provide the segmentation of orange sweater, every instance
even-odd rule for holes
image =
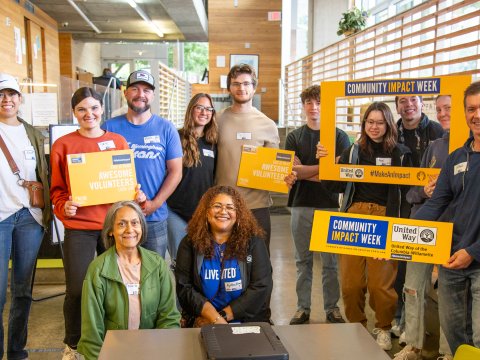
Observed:
[[[81,230],[100,230],[102,229],[105,216],[111,204],[96,205],[92,206],[79,207],[75,216],[71,217],[65,217],[64,212],[65,203],[71,194],[67,162],[67,154],[73,154],[95,152],[101,151],[98,144],[107,141],[113,141],[116,147],[107,150],[124,150],[129,149],[127,142],[122,136],[111,132],[107,132],[99,138],[88,138],[83,136],[77,131],[61,137],[53,144],[50,157],[51,165],[51,183],[50,194],[52,203],[54,206],[54,212],[58,219],[61,220],[65,228]]]

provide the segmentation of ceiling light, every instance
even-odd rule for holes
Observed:
[[[149,17],[144,11],[143,9],[139,7],[137,3],[133,0],[127,0],[128,4],[134,9],[145,22],[149,24],[150,28],[160,37],[164,37],[164,33],[161,30]]]
[[[97,34],[100,34],[101,32],[92,22],[80,8],[75,4],[73,0],[67,0],[67,1],[77,12],[87,23]]]

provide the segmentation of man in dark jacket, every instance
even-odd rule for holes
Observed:
[[[464,92],[464,102],[466,122],[472,134],[463,147],[456,150],[449,155],[442,169],[432,196],[417,212],[413,218],[424,220],[438,220],[443,213],[448,208],[452,218],[453,228],[452,246],[450,259],[439,268],[439,310],[441,327],[454,354],[459,345],[465,343],[480,347],[480,218],[478,214],[478,205],[480,201],[480,192],[477,181],[480,177],[480,82],[476,81],[469,86]],[[471,303],[471,312],[468,310]]]

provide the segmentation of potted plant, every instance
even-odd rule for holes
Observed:
[[[337,35],[342,35],[348,36],[361,30],[366,26],[366,21],[369,15],[367,11],[363,11],[357,8],[358,7],[353,7],[346,12],[342,14],[342,18],[340,19],[338,28]]]

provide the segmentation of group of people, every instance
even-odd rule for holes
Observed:
[[[22,94],[17,82],[9,75],[0,73],[0,132],[24,179],[40,181],[44,186],[45,208],[30,206],[27,189],[19,185],[19,173],[11,171],[6,157],[0,156],[2,190],[5,195],[0,198],[1,273],[0,308],[2,312],[6,301],[8,262],[12,257],[11,302],[7,348],[8,359],[25,359],[28,316],[31,303],[31,281],[37,255],[44,232],[51,220],[50,199],[56,216],[65,225],[64,264],[66,282],[64,359],[97,358],[107,330],[161,328],[254,321],[271,321],[270,298],[273,285],[270,258],[270,197],[268,191],[235,187],[243,144],[278,148],[280,140],[275,123],[251,105],[258,79],[252,67],[243,64],[232,67],[227,77],[227,85],[233,104],[217,116],[209,94],[200,93],[192,97],[187,109],[183,128],[177,131],[172,123],[152,113],[150,107],[155,91],[155,82],[151,74],[143,70],[133,72],[128,78],[124,92],[128,107],[127,113],[101,123],[103,110],[102,97],[90,87],[79,88],[72,96],[71,107],[80,129],[59,139],[51,146],[51,182],[49,186],[42,134],[17,116]],[[389,106],[381,102],[372,102],[362,116],[360,137],[353,145],[345,132],[336,128],[336,149],[327,149],[320,144],[320,86],[306,88],[301,95],[306,124],[288,135],[285,148],[295,152],[293,172],[285,180],[291,188],[288,200],[297,271],[297,309],[289,324],[298,325],[310,320],[313,255],[309,248],[314,210],[319,209],[338,210],[353,213],[449,221],[454,223],[452,258],[439,269],[440,320],[447,341],[440,350],[447,356],[462,343],[480,344],[479,316],[480,246],[477,239],[480,223],[475,214],[477,199],[474,182],[480,148],[480,85],[477,81],[465,91],[465,115],[472,134],[465,146],[448,157],[448,133],[450,117],[450,96],[440,95],[436,100],[438,122],[431,121],[422,111],[423,101],[421,96],[401,96],[394,99],[400,119],[396,123]],[[350,255],[321,254],[324,311],[328,323],[345,323],[337,303],[342,295],[347,321],[366,324],[365,295],[367,289],[376,318],[375,329],[378,344],[385,350],[391,349],[391,333],[405,331],[406,346],[395,359],[420,359],[424,333],[424,295],[432,270],[431,265],[410,263],[401,262]],[[113,204],[81,206],[72,199],[66,158],[68,154],[128,149],[134,151],[137,182],[134,198]],[[441,175],[421,188],[363,183],[319,181],[318,160],[334,151],[338,163],[387,166],[443,167]],[[2,325],[0,336],[0,359],[4,354]],[[173,277],[164,259],[168,249]],[[338,278],[337,260],[340,265],[340,282]]]

